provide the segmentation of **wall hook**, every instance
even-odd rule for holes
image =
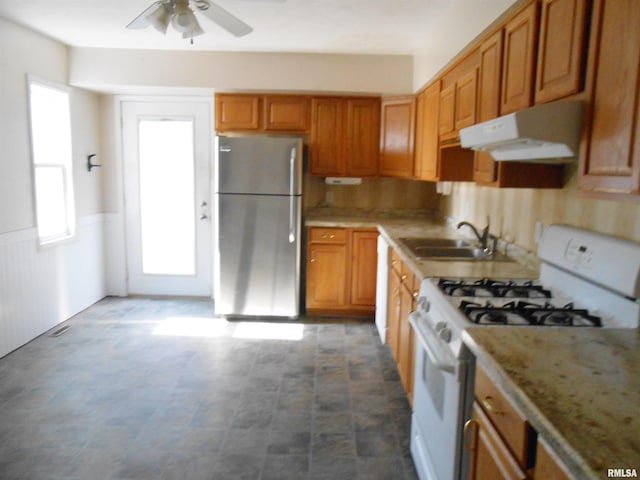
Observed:
[[[93,157],[94,157],[98,154],[89,154],[87,157],[87,169],[90,173],[92,169],[96,167],[100,167],[103,165],[97,164],[93,164],[92,161]]]

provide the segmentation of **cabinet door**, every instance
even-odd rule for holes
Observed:
[[[526,480],[527,476],[512,456],[509,450],[478,404],[474,402],[472,420],[475,427],[474,437],[470,448],[472,452],[469,479],[474,480]],[[468,428],[464,428],[468,432]]]
[[[571,476],[553,453],[544,440],[540,436],[537,443],[535,468],[533,476],[534,480],[571,480]]]
[[[439,112],[439,136],[451,136],[455,131],[455,100],[456,86],[455,83],[445,88],[442,89],[440,93]]]
[[[243,130],[258,130],[260,127],[260,97],[257,95],[233,94],[217,94],[215,98],[216,122],[216,131]]]
[[[352,256],[351,295],[351,304],[361,306],[375,306],[376,294],[377,262],[377,246],[378,232],[375,230],[366,231],[354,230],[351,237],[352,245]]]
[[[472,125],[476,122],[477,81],[477,69],[473,68],[468,72],[462,75],[456,82],[455,105],[455,117],[454,124],[456,132],[465,127]]]
[[[346,245],[332,244],[310,244],[308,252],[306,302],[307,308],[339,308],[345,306],[347,289],[346,274],[347,249]]]
[[[501,109],[501,114],[511,113],[531,105],[533,96],[533,83],[536,54],[538,6],[537,2],[532,2],[531,4],[507,23],[505,27],[502,92]]]
[[[547,102],[568,96],[579,92],[582,87],[583,66],[587,12],[587,0],[543,0],[542,4],[538,58],[537,60],[535,102],[540,103]]]
[[[394,358],[398,363],[399,330],[399,325],[401,302],[400,292],[401,290],[401,283],[400,276],[396,273],[394,269],[390,267],[389,272],[387,315],[387,342]]]
[[[264,95],[264,128],[268,131],[277,131],[304,132],[308,130],[310,112],[309,98],[304,96],[288,95]]]
[[[381,144],[380,175],[404,178],[409,178],[413,177],[416,101],[414,96],[398,98],[382,99],[382,121]]]
[[[412,357],[414,354],[414,349],[412,343],[412,329],[408,319],[409,313],[411,312],[413,299],[412,293],[412,289],[406,287],[412,285],[409,280],[413,277],[403,280],[403,284],[400,289],[400,303],[398,332],[398,368],[402,384],[408,396],[412,398]]]
[[[594,56],[595,64],[591,125],[591,133],[587,155],[581,165],[579,184],[582,189],[610,192],[640,193],[640,107],[640,79],[638,66],[640,62],[640,11],[637,0],[600,1],[594,2],[592,34],[597,38],[597,48]]]
[[[416,122],[416,146],[415,157],[416,163],[415,172],[417,179],[424,180],[434,181],[438,179],[439,127],[440,82],[438,81],[428,87],[418,96]]]
[[[346,176],[377,176],[380,147],[380,104],[379,99],[348,99],[347,104],[347,130],[345,138]]]
[[[503,30],[501,29],[483,42],[480,48],[480,58],[478,116],[479,123],[499,116],[503,39]],[[474,174],[474,180],[479,183],[491,183],[497,180],[497,165],[490,153],[479,151],[475,153]]]
[[[343,148],[345,105],[343,100],[338,98],[320,98],[312,98],[311,111],[311,127],[309,151],[310,161],[310,175],[337,176],[345,174],[345,166]]]

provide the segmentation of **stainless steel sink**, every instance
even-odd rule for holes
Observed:
[[[415,248],[449,247],[468,247],[473,246],[468,241],[460,239],[440,238],[400,238],[399,240],[407,246],[411,251]]]
[[[483,249],[465,240],[442,238],[399,238],[400,242],[404,244],[415,256],[421,259],[441,260],[494,261],[510,261],[509,257],[498,253],[490,254]]]
[[[490,257],[482,248],[468,246],[470,247],[419,247],[415,252],[418,257],[424,257],[450,258],[455,259],[459,258],[466,259],[486,259]]]

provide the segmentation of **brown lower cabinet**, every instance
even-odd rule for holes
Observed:
[[[415,302],[418,294],[420,279],[413,274],[408,266],[400,258],[391,248],[389,269],[387,327],[387,341],[397,365],[401,381],[411,404],[413,396],[413,382],[415,363],[415,339],[413,330],[408,319],[409,313],[415,309]]]
[[[491,380],[481,366],[477,364],[475,381],[474,402],[472,409],[472,419],[466,423],[464,441],[471,454],[469,480],[525,480],[533,478],[535,480],[569,480],[573,478],[531,426],[526,418],[515,406],[496,384]]]
[[[378,233],[376,229],[358,228],[312,227],[308,229],[306,272],[306,309],[308,314],[372,315],[375,310],[377,251],[377,241]]]

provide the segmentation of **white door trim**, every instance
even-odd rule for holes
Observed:
[[[135,231],[139,228],[138,202],[137,139],[137,126],[139,117],[155,117],[164,115],[168,117],[193,116],[196,141],[195,152],[195,179],[197,187],[194,209],[204,200],[211,206],[211,167],[213,134],[212,119],[212,103],[210,99],[203,100],[197,97],[171,98],[155,98],[123,99],[120,104],[121,123],[123,191],[123,215],[126,243],[125,250],[127,269],[127,294],[198,296],[212,296],[212,288],[211,255],[212,251],[211,238],[211,219],[199,220],[200,211],[196,209],[197,239],[197,272],[195,276],[163,276],[142,274],[139,261],[135,261],[136,256],[135,249],[139,249],[136,239]]]

